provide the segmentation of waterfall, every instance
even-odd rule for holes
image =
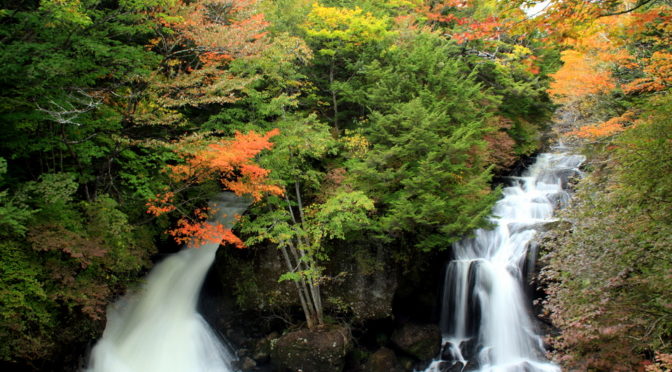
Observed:
[[[520,177],[513,177],[512,185],[503,189],[503,197],[495,204],[491,221],[495,227],[491,230],[481,229],[475,231],[473,238],[465,239],[453,245],[454,259],[447,264],[443,287],[440,326],[443,337],[442,354],[431,363],[425,372],[464,371],[503,372],[559,372],[561,368],[545,360],[542,338],[537,334],[529,309],[528,300],[525,295],[523,269],[527,263],[534,262],[534,254],[528,252],[533,237],[543,225],[553,221],[553,212],[555,208],[566,203],[570,197],[565,189],[570,178],[581,173],[578,169],[585,157],[566,153],[566,148],[558,145],[553,153],[540,154],[534,164]]]
[[[197,311],[198,296],[205,277],[214,260],[219,243],[207,243],[198,246],[188,247],[169,257],[154,267],[148,276],[144,287],[140,292],[124,297],[108,309],[106,329],[91,353],[88,372],[232,372],[231,363],[235,358],[231,351],[221,343],[219,338]],[[211,210],[216,210],[216,216],[207,223],[220,224],[230,229],[235,222],[235,216],[243,213],[250,203],[246,200],[231,193],[223,193],[210,203]]]

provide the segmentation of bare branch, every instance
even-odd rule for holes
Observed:
[[[615,12],[611,12],[600,15],[600,17],[602,17],[620,15],[632,12],[640,8],[649,4],[653,4],[659,0],[640,0],[631,8],[629,8],[621,11]]]
[[[96,99],[81,89],[76,89],[75,92],[79,96],[72,94],[68,95],[70,102],[63,103],[62,105],[53,100],[49,100],[50,108],[44,108],[37,104],[38,110],[47,114],[51,120],[64,125],[68,124],[71,125],[80,126],[81,124],[75,121],[80,115],[94,110],[102,104],[102,100]]]

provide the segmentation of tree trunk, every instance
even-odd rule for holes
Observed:
[[[333,122],[334,120],[334,127],[336,131],[336,137],[338,137],[340,131],[338,121],[338,106],[336,92],[333,86],[334,80],[334,76],[335,62],[333,57],[330,65],[329,76],[329,83],[330,87],[329,87],[331,94],[332,98],[332,102],[334,117]]]
[[[294,281],[299,297],[301,305],[305,315],[308,328],[312,330],[315,326],[312,314],[308,306],[308,302],[306,301],[305,294],[298,282]],[[289,271],[294,273],[294,267],[288,254],[285,246],[281,243],[280,247]]]

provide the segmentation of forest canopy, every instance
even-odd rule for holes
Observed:
[[[671,16],[668,2],[652,0],[622,1],[551,0],[534,18],[524,11],[541,1],[453,0],[276,0],[38,0],[5,2],[0,5],[0,215],[0,360],[39,368],[71,362],[73,345],[82,347],[102,333],[106,305],[138,283],[160,253],[172,252],[191,239],[208,237],[202,229],[208,199],[223,190],[254,196],[255,202],[234,232],[228,230],[224,244],[250,249],[278,247],[286,273],[276,279],[294,284],[308,328],[324,325],[331,310],[322,303],[322,288],[334,275],[327,268],[339,242],[367,239],[386,248],[400,270],[410,270],[488,222],[487,217],[500,192],[497,180],[540,149],[554,110],[561,105],[579,119],[569,135],[591,143],[592,149],[610,160],[609,190],[598,203],[611,215],[630,221],[629,232],[647,236],[629,246],[633,251],[616,263],[635,274],[600,273],[599,281],[624,280],[628,286],[608,298],[656,313],[630,326],[646,329],[628,366],[635,366],[654,351],[670,352],[669,288],[660,283],[669,281],[670,240],[648,231],[669,231],[670,172],[669,91],[672,84]],[[555,281],[549,307],[566,319],[556,321],[562,330],[569,318],[585,311],[581,298],[593,295],[576,281]],[[569,355],[591,355],[591,338],[565,333],[555,346]],[[551,263],[552,280],[576,269]],[[618,312],[602,319],[600,312],[589,321],[610,325]],[[582,291],[574,300],[563,297],[568,287]],[[639,291],[651,297],[644,304],[634,294]],[[595,213],[581,206],[579,214]]]

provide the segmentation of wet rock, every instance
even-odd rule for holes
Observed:
[[[350,333],[346,327],[332,327],[327,329],[312,331],[304,329],[288,333],[272,341],[271,361],[278,371],[327,372],[342,372],[346,355],[351,346]]]
[[[231,328],[227,329],[225,334],[228,341],[236,345],[244,345],[248,339],[246,335],[243,330],[239,329],[238,329]]]
[[[511,234],[519,233],[526,230],[535,230],[539,232],[544,232],[552,230],[561,229],[570,229],[572,225],[568,222],[563,220],[551,220],[549,221],[544,221],[540,222],[528,223],[513,222],[508,224],[508,228]]]
[[[267,336],[257,341],[253,353],[251,357],[259,363],[265,363],[269,361],[271,353],[271,341],[279,337],[279,333],[273,332]]]
[[[403,371],[402,367],[397,358],[394,352],[390,349],[383,347],[374,353],[370,356],[365,364],[364,363],[363,371],[370,372],[401,372]]]
[[[440,370],[443,372],[443,371],[448,372],[463,372],[463,371],[465,367],[462,363],[458,362],[453,362],[455,363],[446,363],[445,365],[441,365]]]
[[[240,367],[242,369],[240,370],[247,371],[251,370],[257,366],[257,363],[252,359],[248,357],[244,357],[240,363]]]
[[[457,363],[461,360],[468,360],[472,359],[475,355],[477,350],[477,343],[476,338],[471,338],[466,340],[461,341],[459,345],[455,345],[447,343],[442,346],[441,359],[453,363],[453,362]]]
[[[398,359],[404,371],[413,371],[415,370],[414,365],[415,367],[416,362],[413,358],[404,356],[400,356]]]
[[[477,357],[478,345],[476,337],[464,341],[460,344],[461,352],[462,350],[462,355],[465,360],[472,360]]]
[[[409,323],[404,325],[399,329],[393,333],[392,338],[393,343],[402,350],[420,360],[429,360],[435,357],[439,354],[441,346],[441,333],[438,326],[433,324],[423,325]]]

